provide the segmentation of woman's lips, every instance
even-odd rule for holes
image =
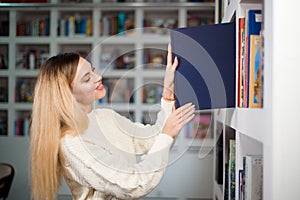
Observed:
[[[102,82],[99,82],[98,87],[97,85],[96,90],[102,90],[104,88],[104,84],[103,86]]]

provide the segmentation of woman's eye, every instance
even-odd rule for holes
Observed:
[[[89,78],[85,80],[86,83],[90,81],[90,78]]]
[[[94,66],[92,69],[93,73],[94,72],[96,68]]]

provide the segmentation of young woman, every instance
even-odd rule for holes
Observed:
[[[174,110],[174,73],[178,64],[177,58],[173,63],[170,47],[164,82],[163,96],[161,100],[161,110],[158,114],[156,123],[150,126],[132,122],[128,119],[121,116],[111,109],[92,109],[93,101],[103,98],[106,94],[105,88],[102,82],[102,77],[96,73],[89,62],[77,54],[67,53],[49,58],[43,65],[40,70],[35,89],[32,118],[30,151],[31,157],[31,169],[32,195],[34,200],[55,200],[63,175],[71,191],[73,199],[137,199],[146,195],[160,182],[168,162],[169,151],[171,144],[182,128],[187,123],[194,117],[194,107],[191,103]],[[137,154],[142,156],[139,162],[136,158]]]

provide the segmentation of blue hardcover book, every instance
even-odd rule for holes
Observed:
[[[259,35],[261,30],[261,26],[262,18],[261,10],[249,10],[248,13],[248,36],[253,35],[251,34],[258,35]]]
[[[236,91],[236,55],[235,50],[236,46],[235,35],[235,23],[225,23],[223,24],[218,24],[192,27],[175,29],[170,32],[173,55],[178,57],[179,61],[179,65],[175,74],[175,84],[176,108],[190,102],[191,102],[195,105],[197,110],[221,108],[235,107]]]
[[[81,19],[80,24],[80,34],[85,35],[86,35],[87,31],[87,20],[85,19]]]
[[[118,15],[118,34],[123,35],[125,34],[125,23],[126,17],[124,12],[120,12]]]

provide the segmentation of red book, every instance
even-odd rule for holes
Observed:
[[[244,40],[245,28],[245,18],[239,18],[238,43],[238,80],[237,103],[237,107],[241,107],[244,105],[242,104],[243,98],[243,77],[242,71],[244,54],[245,46]]]

